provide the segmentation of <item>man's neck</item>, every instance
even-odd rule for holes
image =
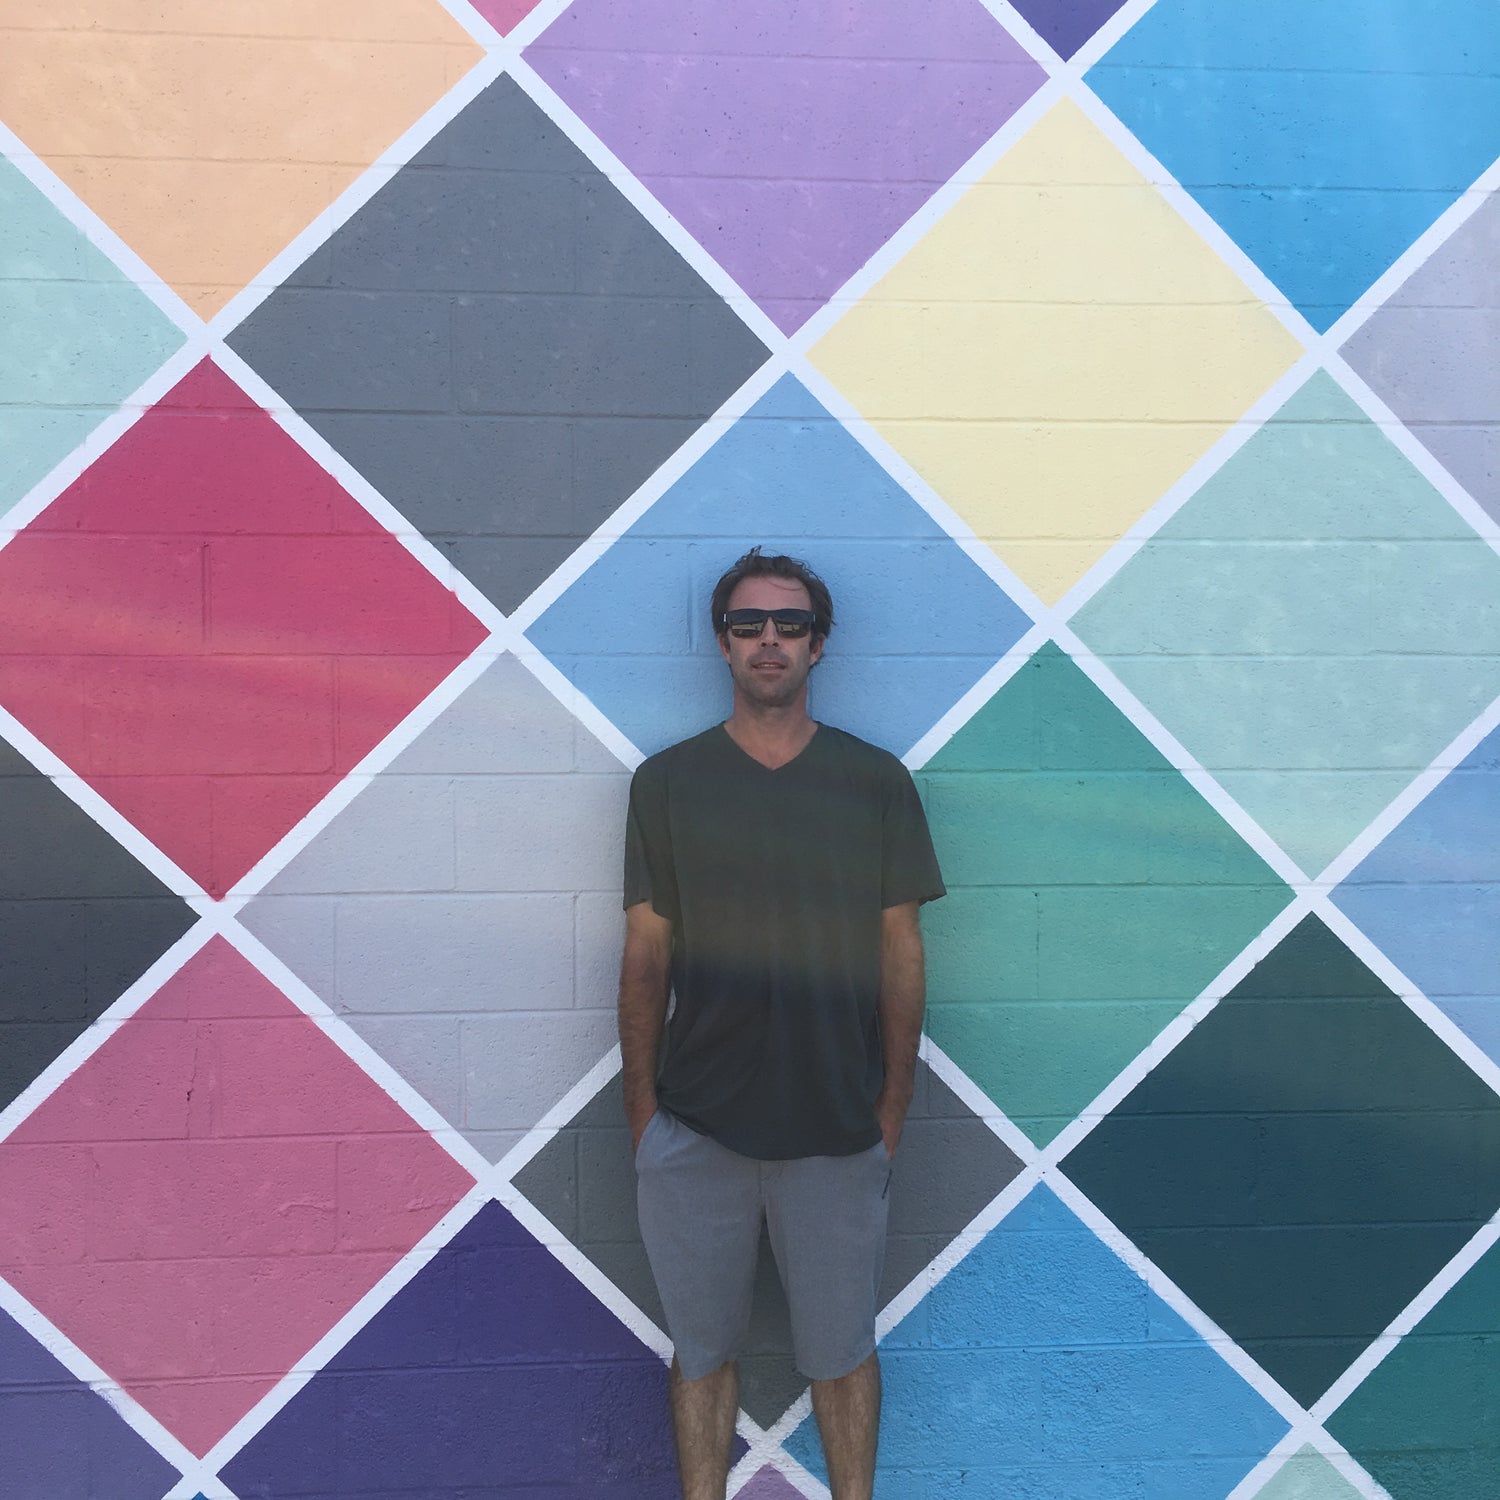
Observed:
[[[779,708],[760,708],[737,701],[729,719],[724,722],[724,728],[739,748],[769,769],[777,769],[794,759],[807,745],[817,731],[817,724],[808,714],[804,702]]]

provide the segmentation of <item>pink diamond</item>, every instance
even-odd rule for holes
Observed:
[[[214,937],[0,1145],[0,1274],[195,1453],[202,1454],[286,1375],[298,1359],[470,1189],[473,1179],[306,1016],[226,942]]]

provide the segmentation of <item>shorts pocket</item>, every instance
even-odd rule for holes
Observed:
[[[639,1143],[634,1147],[633,1158],[638,1170],[641,1165],[643,1155],[648,1139],[661,1116],[661,1111],[659,1107],[648,1120],[644,1128]]]

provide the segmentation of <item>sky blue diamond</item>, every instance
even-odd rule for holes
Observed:
[[[813,671],[812,714],[902,755],[1030,628],[1031,620],[799,383],[787,376],[766,395],[526,630],[529,637],[643,752],[650,753],[726,717],[730,703],[727,673],[707,617],[714,580],[750,545],[803,557],[831,586],[836,621],[823,662]]]
[[[1493,5],[1469,0],[1382,0],[1375,17],[1367,0],[1160,0],[1087,75],[1094,90],[1319,331],[1327,328],[1500,154],[1500,32]]]
[[[892,1500],[961,1493],[979,1500],[1112,1500],[1140,1494],[1154,1500],[1222,1500],[1287,1431],[1287,1423],[1045,1186],[1039,1186],[882,1341],[883,1407],[877,1494]],[[785,1446],[811,1472],[827,1475],[811,1417],[792,1434]]]

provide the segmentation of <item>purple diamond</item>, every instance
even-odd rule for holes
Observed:
[[[242,1500],[316,1493],[328,1500],[352,1500],[375,1493],[421,1494],[425,1500],[462,1500],[501,1483],[548,1500],[669,1500],[679,1494],[671,1445],[664,1364],[499,1205],[491,1202],[318,1373],[222,1471]]]
[[[108,1475],[108,1494],[116,1500],[156,1500],[178,1477],[178,1471],[137,1435],[105,1399],[73,1376],[8,1315],[0,1312],[0,1476],[0,1488],[10,1500],[83,1500],[102,1493],[98,1476]]]
[[[1343,346],[1344,358],[1493,518],[1500,521],[1500,365],[1494,354],[1500,343],[1500,198],[1488,198]]]
[[[775,322],[788,333],[803,324],[1044,82],[1044,72],[978,0],[853,0],[825,7],[792,0],[578,0],[526,52],[527,59]]]
[[[1122,7],[1124,0],[1014,0],[1015,7],[1045,40],[1064,58],[1069,58],[1087,41]]]

